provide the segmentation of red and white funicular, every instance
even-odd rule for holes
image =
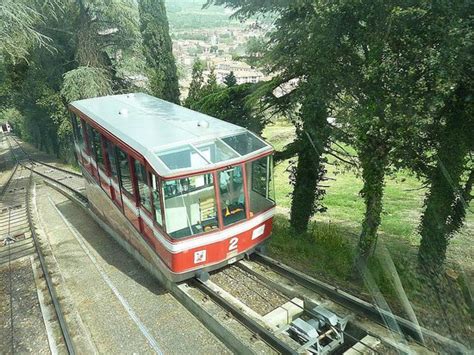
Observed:
[[[272,147],[254,134],[243,128],[145,94],[140,93],[100,97],[72,102],[70,106],[75,140],[75,152],[86,179],[86,190],[92,209],[126,241],[126,245],[137,251],[147,262],[156,267],[170,280],[177,281],[192,277],[200,272],[213,270],[236,260],[251,252],[271,234],[275,206],[274,197]]]

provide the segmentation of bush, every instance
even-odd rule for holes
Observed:
[[[2,124],[8,121],[15,131],[16,134],[21,137],[24,136],[25,132],[24,127],[24,117],[20,111],[18,109],[14,108],[8,108],[1,111],[0,112],[0,123],[3,123]]]
[[[299,235],[292,231],[288,220],[285,216],[277,215],[274,220],[274,229],[273,234],[269,241],[268,246],[270,254],[276,256],[283,261],[297,266],[302,270],[308,270],[314,273],[325,274],[343,280],[350,276],[354,254],[353,248],[349,243],[347,238],[342,237],[347,233],[341,227],[329,222],[313,222],[307,232]]]

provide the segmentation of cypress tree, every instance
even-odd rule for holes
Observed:
[[[233,86],[237,84],[237,80],[235,76],[233,71],[231,71],[224,79],[224,84],[228,87],[229,87]]]
[[[217,78],[215,72],[215,68],[211,67],[210,73],[207,80],[206,84],[203,86],[201,96],[202,97],[206,96],[215,92],[219,89],[219,86],[217,82]]]
[[[203,63],[198,59],[193,63],[192,76],[192,80],[190,84],[189,91],[188,95],[184,103],[185,107],[190,107],[196,102],[200,100],[202,96],[202,92],[204,84],[203,69]]]
[[[139,0],[138,4],[140,19],[140,29],[143,41],[143,51],[148,68],[148,75],[150,83],[150,90],[153,95],[175,103],[179,103],[179,89],[177,71],[175,60],[172,51],[172,42],[169,33],[169,27],[164,0]]]

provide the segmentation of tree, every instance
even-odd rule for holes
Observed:
[[[218,90],[219,86],[217,82],[217,78],[215,72],[215,68],[211,67],[206,83],[202,86],[200,94],[201,97],[204,97]]]
[[[87,67],[82,67],[82,66],[68,72],[64,76],[64,81],[61,89],[61,93],[65,99],[69,102],[82,99],[113,94],[112,93],[112,86],[111,81],[106,70],[101,68]]]
[[[225,76],[224,80],[224,84],[228,87],[229,87],[233,86],[237,84],[237,80],[235,76],[233,71],[229,71],[231,72],[229,74]]]
[[[31,4],[31,2],[22,0],[3,0],[0,4],[0,38],[3,38],[0,42],[0,52],[6,53],[14,59],[25,58],[30,48],[35,45],[52,49],[50,45],[51,39],[43,33],[37,29],[38,24],[43,22],[45,14],[54,12],[57,3],[48,0],[43,2],[41,10],[35,8],[35,4]]]
[[[311,217],[316,211],[324,209],[320,202],[324,194],[318,186],[324,178],[324,154],[329,144],[330,128],[327,121],[330,110],[329,103],[336,90],[335,86],[319,73],[325,71],[330,74],[334,69],[334,62],[322,61],[324,51],[332,51],[332,46],[322,42],[315,43],[315,38],[308,35],[308,22],[315,13],[312,1],[302,1],[256,2],[248,0],[209,0],[207,4],[225,5],[233,8],[237,17],[246,18],[256,15],[270,13],[275,16],[274,29],[268,35],[267,51],[263,53],[260,61],[268,72],[279,73],[273,79],[260,85],[253,95],[264,103],[267,110],[272,113],[280,112],[291,117],[297,129],[297,138],[282,152],[277,152],[275,159],[287,159],[296,155],[298,159],[292,170],[291,179],[293,186],[290,221],[292,228],[299,234],[306,231]],[[275,91],[283,92],[280,96],[275,96]],[[310,24],[318,25],[317,20]],[[313,33],[318,33],[319,29],[315,29]]]
[[[184,103],[185,107],[190,107],[201,98],[201,91],[204,84],[204,79],[203,72],[204,66],[202,62],[198,59],[196,59],[193,65],[192,72],[192,80],[190,84],[189,91],[188,95]]]
[[[284,104],[296,103],[299,125],[297,140],[279,156],[287,157],[297,153],[299,161],[310,146],[303,147],[304,136],[309,134],[307,141],[316,141],[313,135],[327,130],[321,114],[318,119],[313,118],[311,113],[331,110],[338,118],[337,131],[342,130],[345,138],[357,151],[364,184],[361,194],[366,206],[359,242],[357,264],[364,270],[367,259],[375,249],[381,217],[385,177],[400,166],[399,160],[407,146],[428,147],[423,138],[424,130],[439,106],[439,96],[449,91],[451,81],[445,80],[447,66],[456,62],[457,53],[450,55],[448,51],[440,51],[441,38],[431,35],[432,27],[443,28],[450,16],[444,16],[440,8],[447,10],[461,6],[450,2],[432,5],[425,3],[408,3],[396,0],[363,2],[341,1],[330,6],[321,1],[302,1],[254,2],[250,0],[210,0],[207,4],[227,5],[236,10],[236,16],[247,17],[260,13],[271,12],[276,15],[275,30],[269,34],[268,51],[264,56],[271,71],[280,73],[280,78],[298,80],[298,86],[277,100]],[[292,225],[296,228],[305,229],[310,197],[304,203],[301,198],[308,193],[297,193],[300,186],[298,179],[313,188],[315,179],[321,178],[322,167],[320,163],[307,161],[303,165],[313,164],[320,171],[317,175],[309,169],[302,169],[296,177],[292,206]],[[312,88],[321,109],[306,110],[305,105],[312,105],[304,99],[310,94]],[[318,136],[317,142],[327,151],[331,151],[327,141],[331,134]],[[471,43],[469,35],[464,36],[464,43]],[[460,33],[459,28],[453,28],[453,35]],[[459,19],[453,17],[452,24]],[[293,213],[302,214],[297,218]],[[470,13],[466,7],[464,13]],[[316,150],[316,154],[324,153]]]
[[[430,273],[438,274],[442,269],[449,241],[463,225],[467,210],[472,197],[472,187],[474,180],[474,87],[474,63],[472,57],[474,46],[472,40],[474,33],[472,25],[472,3],[451,1],[436,3],[424,20],[431,27],[427,37],[430,44],[436,46],[436,54],[431,63],[432,74],[436,79],[432,96],[437,108],[433,114],[433,122],[427,126],[426,135],[430,144],[428,152],[418,153],[422,158],[421,165],[417,159],[414,171],[423,177],[429,189],[425,199],[424,209],[419,228],[422,237],[418,255],[421,269]]]
[[[441,133],[439,148],[436,153],[436,165],[429,177],[430,189],[425,200],[425,208],[420,225],[421,242],[419,250],[419,262],[423,270],[437,274],[440,270],[446,257],[446,252],[449,241],[462,225],[465,218],[467,207],[472,198],[472,187],[474,180],[474,107],[471,98],[474,94],[472,84],[470,88],[461,83],[447,100],[442,113],[446,120],[446,124]]]
[[[175,103],[179,103],[179,89],[177,71],[175,60],[172,51],[172,42],[169,33],[169,28],[164,1],[162,0],[139,0],[138,4],[140,19],[140,31],[142,36],[143,46],[143,50],[148,68],[148,73],[150,90],[153,95]]]
[[[49,47],[41,46],[29,46],[23,58],[8,59],[2,58],[2,66],[6,69],[1,74],[6,76],[6,82],[9,87],[8,91],[2,90],[2,96],[6,91],[9,105],[14,105],[21,113],[21,132],[24,138],[42,150],[59,155],[66,159],[71,159],[71,130],[67,108],[69,100],[94,96],[123,89],[124,81],[118,77],[115,68],[117,61],[116,53],[120,49],[127,48],[135,43],[137,31],[136,22],[136,7],[133,2],[126,0],[113,0],[106,2],[91,0],[75,0],[66,2],[52,2],[56,6],[54,10],[62,16],[58,16],[46,6],[35,2],[30,4],[31,8],[41,14],[41,19],[35,23],[33,29],[49,39]]]
[[[258,106],[248,100],[256,90],[256,84],[243,84],[224,88],[216,86],[213,92],[209,92],[196,102],[193,103],[189,108],[224,120],[246,128],[260,135],[267,122],[267,118],[260,111]]]

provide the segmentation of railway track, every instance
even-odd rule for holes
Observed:
[[[353,317],[350,312],[342,316],[336,313],[324,302],[303,297],[294,292],[277,287],[265,277],[260,278],[256,277],[249,267],[249,261],[242,261],[212,275],[208,281],[196,281],[191,284],[228,312],[247,328],[253,332],[255,339],[260,339],[264,342],[276,353],[289,354],[312,353],[318,354],[339,353],[370,353],[374,354],[383,352],[380,348],[380,341],[353,324],[348,324]],[[317,327],[312,329],[306,326],[316,322],[320,323]],[[248,288],[247,292],[239,291]],[[254,299],[260,299],[260,304]]]
[[[211,275],[209,280],[189,282],[189,286],[193,287],[224,309],[248,329],[277,353],[293,354],[308,352],[318,354],[336,353],[343,354],[369,353],[374,354],[391,352],[406,353],[427,353],[431,351],[464,354],[468,354],[470,350],[464,345],[388,312],[333,286],[318,280],[257,252],[252,255],[249,260],[240,261]],[[195,302],[199,302],[200,295],[193,295]],[[249,292],[241,292],[247,288]],[[256,299],[260,299],[260,306]]]
[[[42,162],[34,158],[23,148],[18,140],[14,136],[10,135],[9,138],[14,142],[14,147],[9,140],[10,147],[14,153],[19,164],[30,170],[39,176],[60,186],[76,196],[77,198],[86,203],[88,198],[84,194],[84,184],[82,175],[76,172],[58,167],[47,163]]]
[[[262,254],[256,253],[248,260],[239,262],[213,274],[209,280],[194,280],[177,285],[169,286],[172,293],[180,301],[235,353],[275,353],[294,354],[308,351],[319,354],[332,353],[384,353],[388,351],[404,352],[427,351],[425,347],[427,339],[455,353],[467,353],[468,349],[460,344],[394,315],[368,302],[359,299],[333,286],[310,277]],[[86,198],[73,182],[80,175],[33,159],[16,142],[23,157],[22,166],[54,183],[54,187],[87,209]],[[233,272],[242,275],[240,281],[235,277],[240,288],[245,287],[264,301],[268,294],[262,295],[262,289],[266,289],[279,300],[270,311],[256,311],[246,304],[252,303],[219,284],[218,275],[225,275],[228,279]],[[70,174],[69,178],[58,180],[52,177],[51,172]],[[306,327],[307,324],[316,325],[313,329]]]
[[[16,353],[15,340],[17,329],[23,327],[14,323],[14,292],[21,287],[13,281],[14,276],[13,263],[28,257],[36,256],[46,283],[49,297],[54,309],[54,314],[61,332],[61,337],[69,354],[74,354],[74,348],[49,272],[41,249],[32,218],[30,204],[30,189],[32,182],[34,170],[21,163],[17,154],[6,137],[15,165],[12,173],[0,192],[0,231],[1,241],[0,264],[8,263],[8,280],[11,340],[11,352]],[[26,311],[20,309],[17,311]]]

